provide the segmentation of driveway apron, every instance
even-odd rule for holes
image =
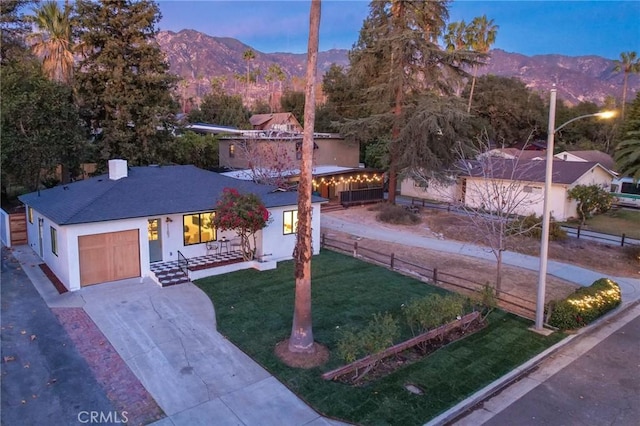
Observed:
[[[85,359],[79,354],[69,336],[37,291],[10,251],[3,247],[2,254],[1,294],[2,298],[1,369],[2,378],[1,421],[2,425],[71,425],[89,419],[90,412],[99,412],[107,416],[111,413],[111,421],[102,424],[115,424],[118,414],[100,384],[95,380]]]

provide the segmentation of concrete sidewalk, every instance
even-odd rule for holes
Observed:
[[[495,257],[487,248],[469,243],[443,239],[423,237],[406,231],[398,230],[391,232],[387,229],[373,227],[360,223],[346,220],[330,213],[326,213],[321,216],[321,227],[331,229],[367,238],[373,239],[444,252],[474,257],[495,262]],[[547,268],[548,274],[583,286],[587,286],[606,275],[577,266],[549,260]],[[623,301],[628,302],[640,300],[640,278],[616,277],[609,277],[620,285]],[[515,266],[535,271],[539,271],[539,258],[509,251],[503,253],[503,260],[504,264]]]
[[[28,246],[13,248],[13,253],[50,308],[82,307],[88,314],[168,417],[153,424],[161,426],[170,425],[337,425],[341,423],[323,418],[265,370],[216,331],[215,314],[211,301],[201,290],[191,283],[162,289],[150,280],[133,279],[87,287],[79,291],[59,295],[37,265],[42,262]]]

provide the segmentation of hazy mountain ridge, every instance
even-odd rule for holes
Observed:
[[[553,82],[558,86],[558,97],[573,104],[583,101],[588,101],[602,104],[607,96],[613,96],[621,100],[623,73],[614,73],[615,62],[599,56],[579,56],[575,57],[553,54],[529,56],[493,49],[485,67],[479,69],[479,74],[493,74],[508,77],[517,77],[526,83],[528,87],[547,93]],[[227,88],[237,88],[238,84],[233,84],[233,74],[245,75],[247,70],[247,63],[243,58],[243,53],[248,49],[253,49],[256,58],[249,63],[250,69],[259,68],[263,73],[259,80],[266,90],[264,75],[271,64],[276,63],[283,69],[289,82],[294,77],[301,77],[305,75],[306,54],[283,53],[263,53],[233,38],[215,37],[193,30],[183,30],[177,33],[169,31],[161,31],[157,36],[157,41],[167,56],[172,72],[194,83],[199,79],[204,80],[203,87],[208,86],[211,77],[227,75]],[[330,67],[332,63],[348,66],[348,49],[333,49],[318,53],[318,74],[323,75]],[[640,90],[640,75],[629,75],[627,101],[633,100],[636,92]],[[250,90],[254,96],[261,96],[259,83]]]

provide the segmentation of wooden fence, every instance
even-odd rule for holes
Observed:
[[[467,278],[451,274],[436,268],[429,268],[423,265],[418,265],[400,257],[393,253],[384,253],[364,247],[356,241],[352,243],[328,237],[323,233],[321,237],[321,247],[331,249],[350,254],[363,260],[380,265],[401,273],[412,276],[437,286],[443,287],[467,295],[480,295],[486,285]],[[507,311],[531,320],[535,319],[535,300],[529,300],[501,291],[497,298],[497,303],[499,307]]]

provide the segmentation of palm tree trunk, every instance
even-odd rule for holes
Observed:
[[[476,64],[474,67],[474,73],[472,79],[472,84],[470,92],[469,100],[468,102],[467,113],[470,113],[471,105],[472,105],[472,101],[475,85],[477,73],[478,66]]]
[[[624,121],[625,115],[625,108],[626,102],[627,88],[628,76],[628,72],[625,71],[623,81],[622,105],[621,110],[621,121]]]
[[[306,79],[304,118],[304,127],[302,147],[302,157],[300,179],[298,187],[298,222],[296,246],[294,250],[295,270],[295,297],[292,329],[288,346],[289,352],[306,353],[313,353],[315,350],[312,327],[311,290],[312,227],[311,229],[312,209],[311,199],[312,191],[312,178],[313,140],[315,113],[315,81],[316,77],[321,7],[320,0],[312,0],[310,16]]]

